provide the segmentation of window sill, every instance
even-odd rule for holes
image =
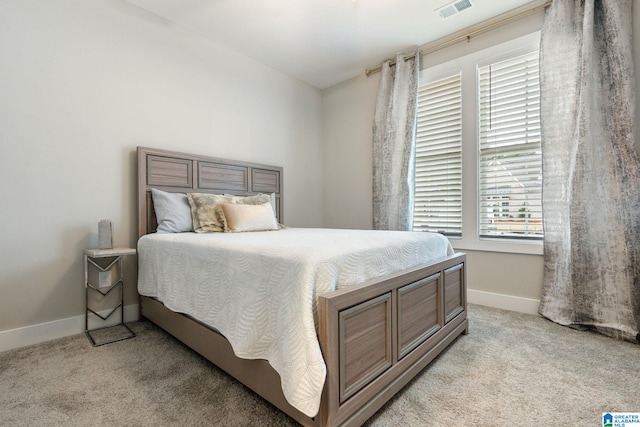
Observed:
[[[472,241],[462,238],[457,238],[449,237],[449,240],[456,251],[460,250],[461,251],[467,250],[474,251],[497,252],[536,255],[543,255],[543,241],[524,241],[502,240],[478,240]]]

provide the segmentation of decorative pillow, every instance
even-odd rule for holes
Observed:
[[[151,188],[153,203],[157,221],[157,233],[169,233],[192,232],[193,227],[190,204],[185,193],[171,193]]]
[[[215,207],[224,221],[225,231],[230,232],[265,231],[278,229],[278,224],[274,214],[272,206],[270,202],[266,202],[258,205],[238,204],[220,204]]]
[[[187,196],[189,204],[191,208],[191,215],[194,231],[198,233],[207,232],[221,232],[225,231],[223,213],[215,209],[218,204],[245,204],[252,205],[266,203],[270,201],[270,196],[265,194],[260,194],[253,196],[242,197],[210,194],[206,193],[188,193]]]
[[[275,215],[277,216],[276,199],[276,194],[277,193],[273,192],[269,194],[271,204]],[[224,196],[236,198],[240,197],[229,194],[224,194]],[[259,194],[262,195],[262,194],[263,193]],[[254,196],[249,196],[252,197]]]

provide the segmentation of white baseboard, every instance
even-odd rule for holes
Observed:
[[[85,324],[85,316],[82,315],[0,332],[0,352],[29,345],[35,344],[84,332]],[[538,314],[539,300],[494,293],[469,289],[467,293],[468,302],[474,304],[531,314]],[[124,322],[137,321],[139,313],[137,304],[124,306]],[[94,323],[90,322],[89,327],[93,329]],[[111,321],[117,323],[119,316]]]
[[[0,332],[0,352],[29,345],[35,344],[67,336],[83,333],[85,329],[85,316],[82,315],[58,320]],[[124,321],[127,322],[138,320],[139,312],[137,304],[124,306]],[[114,313],[114,318],[103,324],[103,326],[108,326],[119,323],[120,318],[119,313]],[[95,322],[90,320],[89,325],[90,329],[94,327]],[[109,314],[100,312],[102,316]]]
[[[467,299],[469,303],[481,305],[508,310],[530,314],[538,314],[538,308],[541,300],[513,296],[488,292],[469,289],[467,291]]]

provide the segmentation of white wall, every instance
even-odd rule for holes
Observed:
[[[360,76],[324,90],[322,99],[324,150],[324,209],[323,222],[325,227],[338,228],[372,229],[372,124],[380,73],[368,77]]]
[[[3,201],[0,216],[0,332],[84,314],[82,250],[97,246],[97,223],[103,217],[113,220],[115,246],[132,246],[136,243],[135,148],[140,145],[284,166],[284,221],[291,226],[322,226],[322,164],[321,91],[154,16],[122,0],[2,0],[0,4],[0,196]],[[129,259],[126,304],[135,304],[135,259]]]

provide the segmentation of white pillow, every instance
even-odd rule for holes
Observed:
[[[191,208],[188,200],[186,194],[182,193],[170,193],[152,188],[151,190],[155,213],[158,225],[157,230],[158,233],[168,233],[193,232],[193,224],[191,214]]]
[[[217,210],[221,211],[224,221],[224,228],[226,232],[240,232],[257,231],[278,230],[278,225],[271,203],[267,202],[262,204],[253,205],[237,204],[221,204],[216,206]]]

